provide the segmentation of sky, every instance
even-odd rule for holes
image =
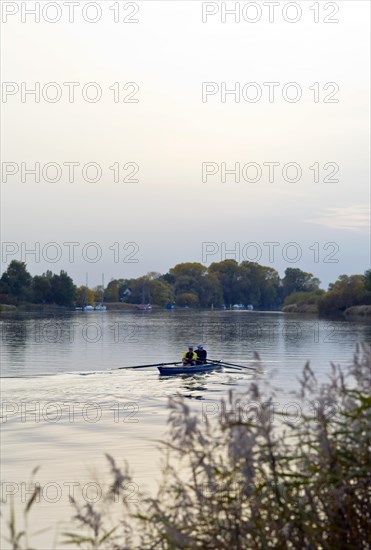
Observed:
[[[370,265],[370,164],[369,71],[370,5],[367,1],[307,2],[236,2],[162,1],[75,2],[73,15],[71,2],[2,2],[2,147],[1,210],[2,272],[12,259],[25,261],[32,275],[65,269],[77,284],[95,285],[113,278],[132,278],[153,271],[164,273],[177,263],[189,260],[208,264],[228,258],[254,261],[276,268],[282,276],[287,267],[298,267],[319,277],[324,288],[341,274],[363,273]],[[40,23],[28,10],[40,11]],[[26,92],[40,87],[40,96]]]

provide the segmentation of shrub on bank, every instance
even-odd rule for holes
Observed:
[[[371,316],[371,305],[362,305],[360,306],[353,306],[345,310],[344,314],[347,316]]]
[[[318,313],[318,305],[320,301],[323,297],[326,294],[324,290],[318,289],[312,292],[295,292],[286,297],[282,309],[283,312],[313,313]]]
[[[284,302],[284,306],[295,304],[300,305],[305,305],[309,304],[312,305],[317,305],[321,298],[321,297],[325,295],[325,291],[320,289],[313,292],[297,292],[293,293],[285,298]]]
[[[341,275],[335,283],[330,285],[329,290],[319,302],[319,312],[323,314],[343,313],[347,309],[354,306],[363,305],[371,305],[371,291],[367,288],[368,281],[364,275],[355,275],[349,276],[345,275]]]
[[[0,312],[16,311],[16,309],[17,309],[15,305],[6,304],[0,303]]]

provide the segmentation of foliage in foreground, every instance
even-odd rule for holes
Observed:
[[[370,527],[370,445],[371,441],[370,348],[365,346],[356,351],[352,365],[344,373],[340,367],[333,365],[328,382],[319,384],[308,363],[303,367],[299,391],[293,400],[307,404],[305,413],[291,417],[272,415],[273,404],[278,398],[277,392],[264,390],[253,382],[245,395],[231,393],[228,401],[221,403],[220,414],[209,420],[193,414],[182,398],[170,402],[169,435],[163,447],[165,461],[161,484],[156,499],[142,495],[137,506],[124,502],[119,521],[111,525],[116,513],[114,501],[124,490],[130,477],[109,457],[112,475],[112,485],[98,507],[74,503],[76,532],[66,535],[74,548],[122,550],[127,549],[293,549],[358,550],[371,548]],[[17,539],[14,550],[24,548]]]

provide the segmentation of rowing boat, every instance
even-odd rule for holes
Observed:
[[[209,364],[204,364],[192,366],[178,366],[180,367],[174,366],[159,366],[157,367],[160,373],[160,375],[167,376],[183,374],[187,375],[196,374],[200,374],[209,372],[217,370],[219,371],[223,369],[222,365],[218,363],[207,363]]]

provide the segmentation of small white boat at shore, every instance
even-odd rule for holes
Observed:
[[[107,309],[107,307],[102,303],[95,305],[95,311],[106,311]]]

